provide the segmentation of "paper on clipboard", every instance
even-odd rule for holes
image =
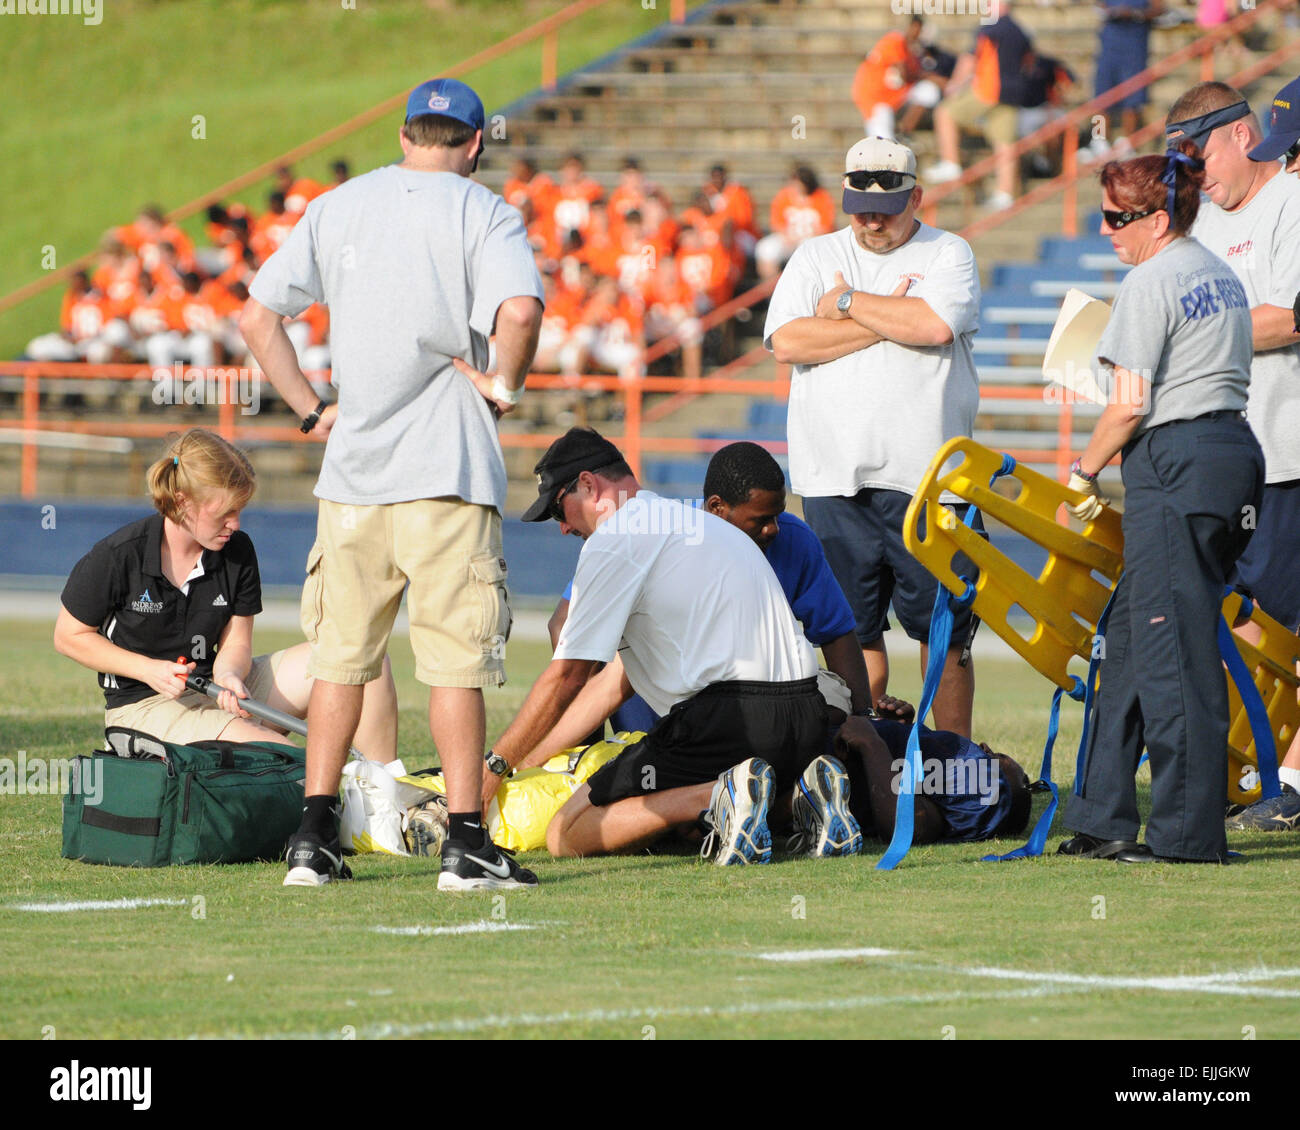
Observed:
[[[1051,333],[1043,364],[1043,374],[1046,381],[1060,385],[1078,398],[1101,405],[1109,399],[1101,389],[1093,369],[1093,356],[1111,314],[1111,305],[1072,287],[1064,297],[1061,310]]]

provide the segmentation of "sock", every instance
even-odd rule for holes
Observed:
[[[307,796],[305,800],[302,820],[299,831],[317,835],[327,842],[334,840],[338,835],[336,810],[338,799],[336,794]]]
[[[1289,785],[1298,792],[1300,792],[1300,768],[1291,768],[1283,767],[1278,769],[1278,775],[1281,782]]]
[[[466,813],[449,813],[448,839],[472,845],[480,845],[487,837],[479,812],[468,812]]]

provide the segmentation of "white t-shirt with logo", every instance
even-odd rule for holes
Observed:
[[[609,661],[619,652],[632,687],[660,715],[710,684],[731,681],[789,682],[816,676],[817,661],[766,558],[747,535],[711,513],[641,490],[601,524],[583,546],[574,578],[570,610],[555,650],[555,658]]]
[[[1300,290],[1300,179],[1280,171],[1243,207],[1228,213],[1204,197],[1191,234],[1230,266],[1243,283],[1251,308],[1265,304],[1291,309]],[[1268,484],[1300,479],[1300,346],[1291,346],[1253,354],[1247,418],[1264,452]]]
[[[854,290],[889,296],[904,276],[913,280],[906,297],[922,298],[954,333],[951,345],[922,348],[884,341],[830,362],[793,366],[788,423],[790,477],[793,490],[802,496],[851,496],[863,488],[885,488],[913,494],[937,449],[951,437],[972,434],[980,390],[970,342],[978,328],[980,286],[973,251],[961,237],[921,224],[910,240],[889,253],[877,254],[861,249],[849,228],[804,242],[794,253],[779,280],[769,307],[764,331],[765,345],[771,350],[772,335],[789,321],[814,315],[819,298],[834,287],[837,270]]]

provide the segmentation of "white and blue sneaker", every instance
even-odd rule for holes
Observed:
[[[792,799],[792,817],[796,829],[787,846],[791,852],[816,857],[845,856],[860,853],[863,847],[861,828],[849,809],[849,778],[841,762],[829,756],[820,756],[809,765],[795,788]]]
[[[775,782],[775,774],[770,765],[761,759],[752,758],[720,774],[714,786],[705,820],[711,828],[701,848],[701,857],[721,865],[770,863],[772,856],[771,836],[767,821]]]

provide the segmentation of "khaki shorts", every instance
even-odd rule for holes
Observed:
[[[988,105],[977,96],[973,88],[968,88],[941,103],[958,126],[971,131],[980,130],[991,145],[1013,145],[1018,139],[1019,110],[1015,107],[1001,104]]]
[[[138,702],[106,710],[105,727],[121,727],[145,733],[162,740],[183,744],[217,739],[235,717],[221,709],[215,700],[196,691],[188,690],[175,700],[156,694]],[[275,676],[285,652],[279,652],[254,658],[248,676],[244,681],[250,697],[265,703],[273,686]]]
[[[501,685],[505,681],[504,655],[511,624],[500,516],[495,508],[467,503],[451,497],[372,506],[352,506],[320,500],[317,541],[310,552],[302,598],[302,628],[313,649],[308,673],[331,683],[361,685],[378,677],[404,590],[409,580],[408,610],[416,679],[430,686],[470,688]]]

